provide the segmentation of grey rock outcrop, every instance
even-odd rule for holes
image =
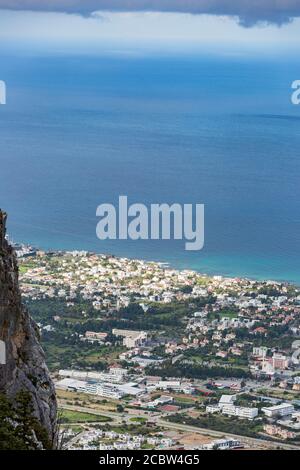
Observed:
[[[37,326],[22,303],[19,285],[17,260],[14,251],[5,238],[6,230],[6,214],[0,210],[0,339],[2,351],[0,365],[0,390],[12,399],[20,390],[27,390],[31,395],[34,415],[46,430],[53,445],[55,447],[57,436],[57,427],[56,423],[57,409],[55,390],[46,365],[43,351],[39,341],[39,332]]]

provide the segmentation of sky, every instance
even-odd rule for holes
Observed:
[[[202,52],[237,55],[258,54],[297,54],[300,40],[300,0],[210,0],[46,0],[42,1],[30,0],[0,0],[0,50],[39,51],[58,53],[98,53],[135,55],[153,52],[160,53],[164,51],[189,53]]]

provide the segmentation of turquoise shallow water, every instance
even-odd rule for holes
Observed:
[[[8,105],[0,108],[0,205],[10,213],[9,232],[14,239],[53,249],[83,249],[131,257],[166,261],[177,267],[197,269],[208,273],[278,279],[300,283],[300,191],[299,187],[300,109],[290,104],[290,83],[298,77],[299,67],[295,63],[195,58],[146,59],[56,58],[5,58],[1,59],[1,77],[7,81],[9,93]],[[105,202],[116,203],[120,194],[128,195],[130,203],[204,203],[206,207],[205,226],[205,248],[200,252],[185,252],[183,242],[153,241],[98,241],[95,234],[97,205]]]

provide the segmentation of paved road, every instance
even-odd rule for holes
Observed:
[[[268,440],[251,438],[244,436],[218,431],[177,423],[173,423],[165,420],[159,417],[151,417],[151,421],[164,428],[180,431],[199,434],[212,437],[223,438],[225,435],[242,441],[250,446],[255,448],[263,446],[270,449],[276,449],[279,445],[281,449],[289,450],[300,450],[299,446],[274,442]],[[129,422],[133,415],[129,415],[123,416],[116,412],[100,411],[90,408],[73,405],[67,405],[59,402],[59,407],[68,410],[93,414],[99,416],[110,417],[114,422],[119,424],[123,421]]]
[[[262,439],[248,438],[249,437],[219,431],[211,430],[205,428],[201,428],[183,424],[170,422],[163,419],[159,419],[155,422],[160,426],[166,428],[187,432],[190,432],[208,436],[222,438],[225,436],[240,440],[250,446],[255,448],[265,446],[271,449],[276,449],[279,445],[282,449],[291,450],[299,450],[299,447],[287,444],[283,444]]]

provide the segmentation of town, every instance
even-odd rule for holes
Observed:
[[[300,291],[297,286],[285,283],[207,275],[188,270],[176,270],[165,264],[83,252],[46,252],[23,246],[17,246],[23,298],[40,329],[43,345],[56,386],[61,412],[62,441],[67,449],[170,449],[297,448],[300,444]]]

